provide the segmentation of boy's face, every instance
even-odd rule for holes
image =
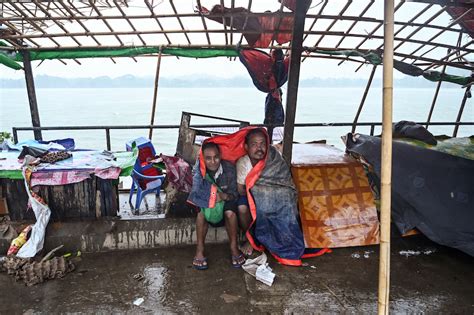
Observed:
[[[217,149],[212,147],[211,147],[204,150],[203,153],[204,160],[206,167],[207,170],[215,171],[219,168],[220,164],[220,155]]]

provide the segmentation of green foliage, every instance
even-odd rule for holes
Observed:
[[[4,142],[3,141],[11,138],[11,133],[7,132],[0,132],[0,143]]]

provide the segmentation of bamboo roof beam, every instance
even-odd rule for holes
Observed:
[[[417,59],[421,60],[438,64],[439,65],[447,65],[453,67],[474,71],[474,66],[470,66],[465,64],[455,64],[444,61],[434,59],[425,57],[420,57]],[[398,52],[393,53],[398,57],[406,57],[410,58],[413,56],[410,56],[410,55]]]
[[[347,0],[346,4],[345,5],[341,10],[338,15],[338,16],[342,16],[347,9],[348,9],[352,2],[352,0]],[[336,24],[339,19],[339,17],[337,18],[335,18],[326,29],[326,32],[329,32],[332,27]],[[318,47],[318,46],[324,38],[326,36],[323,34],[313,46],[314,47]]]
[[[317,21],[322,15],[322,13],[324,9],[328,3],[328,0],[324,0],[324,2],[317,15],[313,16],[314,15],[308,15],[305,17],[309,18],[313,18],[313,21],[308,30],[311,32]],[[305,41],[308,36],[308,34],[306,34],[303,39],[303,43]]]
[[[233,25],[233,20],[234,16],[232,15],[230,19],[230,23],[229,28],[232,29]],[[235,0],[232,0],[231,3],[231,9],[232,11],[235,7]],[[232,46],[233,42],[233,34],[235,33],[230,33],[230,43]]]
[[[15,17],[0,17],[0,22],[5,21],[13,22],[14,21],[48,21],[73,20],[77,21],[84,20],[98,20],[105,19],[109,20],[118,19],[123,19],[123,16],[119,15],[113,16],[83,16],[79,17],[73,15],[69,16],[57,16],[49,18],[50,17],[35,17],[31,16],[26,18],[21,16]],[[356,16],[348,16],[328,15],[318,14],[314,15],[308,14],[306,18],[323,19],[327,19],[332,20],[337,19],[343,21],[355,21],[360,22],[383,23],[383,20],[370,17]],[[127,16],[130,20],[156,18],[176,18],[177,16],[181,17],[196,17],[196,13],[176,14],[153,14],[151,15],[133,15]],[[444,29],[447,27],[436,25],[426,25],[422,23],[407,22],[397,21],[395,25],[422,27],[437,29]],[[251,17],[272,16],[291,17],[291,13],[285,12],[280,12],[270,13],[264,12],[262,13],[250,13],[246,14],[246,18]],[[210,14],[209,17],[232,17],[236,14],[226,13],[228,14]],[[453,32],[461,32],[462,30],[454,28],[450,28],[446,30]]]
[[[208,31],[207,24],[204,17],[201,12],[202,12],[202,8],[201,1],[199,0],[197,0],[197,2],[199,13],[203,26],[204,30],[205,28],[205,33],[208,44],[211,45],[210,37]]]
[[[67,35],[63,33],[48,33],[48,36],[55,38],[57,37],[78,36],[90,36],[88,35],[103,36],[128,35],[145,34],[185,33],[183,32],[192,33],[204,33],[203,29],[195,30],[182,30],[178,29],[176,30],[169,30],[163,31],[159,30],[141,31],[119,31],[109,32],[71,33]],[[461,49],[457,46],[436,42],[427,42],[423,40],[411,39],[406,39],[406,42],[417,44],[421,44],[440,47],[443,48],[457,49],[471,53],[474,53],[474,49],[463,48]],[[36,34],[26,35],[21,34],[17,35],[5,35],[3,39],[27,39],[42,38],[44,34]],[[344,32],[320,31],[306,31],[305,34],[318,35],[325,35],[340,36],[344,35]],[[346,34],[347,37],[366,38],[367,34],[358,34],[353,33],[349,34]],[[208,30],[209,33],[222,33],[226,31],[220,29],[213,30]],[[372,39],[384,40],[382,35],[373,35]],[[260,34],[260,31],[248,31],[249,34]],[[396,37],[395,40],[401,41],[405,38]],[[125,46],[107,46],[110,47],[126,47]],[[232,30],[235,33],[240,33],[240,31]],[[291,31],[282,31],[282,33],[288,33]],[[234,47],[229,45],[224,45],[228,47]],[[355,48],[347,48],[351,50]],[[266,31],[270,33],[270,30]]]
[[[457,47],[445,56],[444,57],[440,59],[442,61],[447,59],[453,55],[460,52],[460,50],[465,48],[472,44],[474,44],[474,40],[472,40],[460,47]],[[424,70],[428,70],[432,68],[438,66],[435,64],[433,64],[429,66]],[[457,59],[460,56],[456,56],[456,57],[449,60],[447,61],[449,62]],[[463,56],[469,53],[470,52],[465,52],[461,54],[459,55],[462,56]]]
[[[396,50],[402,46],[406,41],[408,39],[409,39],[419,32],[423,27],[427,25],[435,19],[444,12],[447,8],[448,7],[443,7],[437,12],[429,18],[423,23],[425,25],[423,26],[418,26],[415,30],[405,37],[405,39],[401,40],[394,48],[394,50]]]
[[[357,45],[356,45],[355,49],[359,49],[366,41],[374,36],[375,32],[377,32],[383,24],[384,23],[382,19],[381,21],[377,22],[379,23],[372,29],[372,31],[368,33],[366,37]],[[400,9],[405,2],[405,0],[401,0],[395,7],[394,10],[394,14]],[[361,65],[354,71],[356,72],[363,66]]]
[[[51,14],[37,1],[39,0],[33,0],[33,1],[36,5],[43,13],[49,17],[51,17]],[[56,25],[62,29],[66,34],[70,34],[70,32],[60,23],[56,21],[54,21]],[[78,46],[79,46],[83,45],[73,36],[70,36],[72,40],[78,44]]]
[[[102,17],[102,15],[100,11],[98,10],[96,6],[92,0],[89,0],[89,3],[93,9],[97,14],[98,16]],[[105,19],[101,18],[102,21],[110,31],[112,33],[114,33],[115,32],[108,22],[107,23],[107,19]],[[119,36],[118,35],[114,35],[117,40],[120,44],[122,46],[124,45]]]
[[[373,4],[374,4],[375,0],[370,0],[370,1],[365,7],[360,14],[361,17],[368,11]],[[353,21],[353,22],[349,28],[347,29],[346,34],[349,34],[355,26],[356,25],[358,21],[356,20],[357,21]],[[335,46],[335,48],[338,48],[346,37],[344,35]]]
[[[222,22],[223,28],[225,32],[224,31],[225,44],[227,45],[229,44],[228,39],[227,31],[227,27],[225,23],[225,18],[226,17],[222,16]],[[223,0],[220,0],[220,5],[224,8],[225,6]]]
[[[281,15],[278,14],[277,19],[278,17],[278,20],[277,27],[274,29],[272,37],[271,46],[274,46],[275,41],[274,39],[278,33],[278,31],[281,25],[282,19]],[[281,4],[279,10],[276,12],[283,12],[284,2],[285,1],[281,1]],[[290,45],[291,47],[291,43],[290,41]]]
[[[147,7],[151,13],[151,17],[155,20],[162,31],[164,31],[164,29],[161,23],[159,22],[158,17],[156,17],[154,12],[153,9],[153,8],[149,2],[149,0],[144,0]],[[168,43],[168,44],[172,44],[172,43],[169,38],[167,34],[165,32],[164,35]],[[150,16],[147,17],[150,18]],[[144,33],[142,32],[141,32],[142,34]]]
[[[177,16],[178,17],[176,17],[180,26],[183,31],[185,36],[188,43],[189,44],[191,44],[191,42],[188,35],[186,30],[185,29],[181,19],[179,15],[173,2],[173,0],[169,0],[170,2],[170,4],[173,10]]]
[[[400,28],[394,33],[394,36],[396,36],[401,32],[407,27],[409,26],[413,26],[412,23],[414,23],[414,21],[422,15],[432,7],[432,5],[427,5],[429,6],[426,6],[414,16],[410,19],[409,19],[408,23],[404,25]],[[382,44],[376,49],[381,49],[383,48],[383,44]],[[421,26],[423,25],[419,25],[417,26]],[[409,22],[410,24],[408,24]]]
[[[56,40],[48,36],[47,37],[47,32],[44,31],[39,25],[32,21],[29,21],[30,25],[32,26],[40,32],[46,37],[59,47],[61,46]],[[13,2],[9,4],[16,10],[17,10],[20,15],[25,16],[27,17],[28,15],[18,6],[14,3]],[[22,6],[24,7],[23,3]]]
[[[88,33],[90,33],[90,31],[84,24],[81,20],[74,18],[70,18],[75,21]],[[64,8],[71,16],[74,16],[74,14],[70,8],[66,6],[66,5],[63,0],[59,0],[59,2]],[[97,44],[97,45],[101,46],[101,43],[95,38],[96,37],[92,35],[90,36]]]
[[[456,24],[465,16],[473,10],[471,9],[469,9],[457,18],[451,22],[448,26],[449,27],[450,27]],[[445,32],[447,30],[442,30],[437,33],[438,34],[433,35],[430,39],[427,40],[427,42],[430,42]],[[410,53],[413,54],[414,54],[420,50],[423,46],[421,46]],[[425,53],[420,56],[422,56],[428,53],[429,52],[425,52]],[[462,34],[463,33],[460,33],[460,37]],[[403,58],[402,61],[404,60]]]
[[[242,30],[242,32],[245,31],[248,23],[248,19],[249,15],[246,15],[245,17],[244,24]],[[250,13],[251,10],[252,2],[252,0],[249,0],[247,9]],[[243,34],[241,34],[240,37],[240,39],[238,43],[241,43],[243,39]]]
[[[122,8],[121,8],[120,4],[118,4],[117,0],[113,0],[115,6],[119,11],[124,18],[132,29],[133,31],[137,31],[137,30],[133,24],[130,20],[126,15]],[[137,34],[137,36],[140,40],[145,47],[147,45],[143,38],[142,38],[140,34]]]

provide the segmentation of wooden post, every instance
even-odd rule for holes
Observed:
[[[457,123],[460,122],[464,109],[467,99],[467,98],[471,97],[471,86],[468,86],[466,89],[458,114],[456,120]],[[455,127],[453,133],[453,137],[456,137],[458,132],[459,126],[460,125],[455,125]]]
[[[302,48],[304,28],[307,7],[307,0],[296,1],[296,5],[294,23],[292,37],[289,70],[288,87],[286,107],[283,144],[283,156],[289,165],[291,165],[292,149],[297,98]]]
[[[367,84],[357,112],[353,122],[352,131],[350,132],[354,133],[356,129],[356,125],[357,123],[362,109],[369,91],[377,66],[375,65],[374,65]]]
[[[159,80],[160,66],[161,64],[162,50],[160,46],[159,52],[155,77],[154,86],[154,91],[152,109],[151,117],[150,126],[154,125],[154,121],[156,108],[157,100],[158,86]],[[149,134],[149,139],[152,140],[153,133],[153,129],[154,128],[150,127]]]
[[[41,127],[39,113],[38,109],[34,82],[31,65],[30,52],[27,50],[20,50],[23,57],[23,65],[25,76],[26,85],[29,101],[30,111],[32,122],[33,127]],[[34,130],[34,138],[37,140],[42,140],[42,134],[41,130]]]
[[[390,263],[390,231],[391,209],[391,179],[392,157],[392,111],[393,89],[393,63],[394,41],[394,0],[384,0],[384,42],[383,65],[383,109],[382,132],[381,165],[381,212],[380,216],[381,220],[380,249],[378,296],[378,314],[389,314],[389,308]]]

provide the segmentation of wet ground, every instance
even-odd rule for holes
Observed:
[[[205,271],[198,271],[191,268],[194,247],[187,247],[132,251],[123,251],[95,254],[84,254],[75,271],[62,278],[31,287],[26,287],[4,273],[0,273],[0,313],[65,313],[74,312],[97,313],[199,313],[234,314],[247,312],[260,313],[375,313],[377,302],[378,246],[336,249],[330,254],[306,260],[304,267],[284,267],[270,259],[270,264],[277,276],[272,287],[259,282],[242,270],[231,268],[227,245],[211,245],[207,249],[210,268]],[[391,312],[396,313],[429,313],[474,314],[474,258],[454,250],[436,245],[419,236],[409,238],[394,240],[392,244],[391,277]],[[143,301],[138,307],[132,303],[142,297]]]

